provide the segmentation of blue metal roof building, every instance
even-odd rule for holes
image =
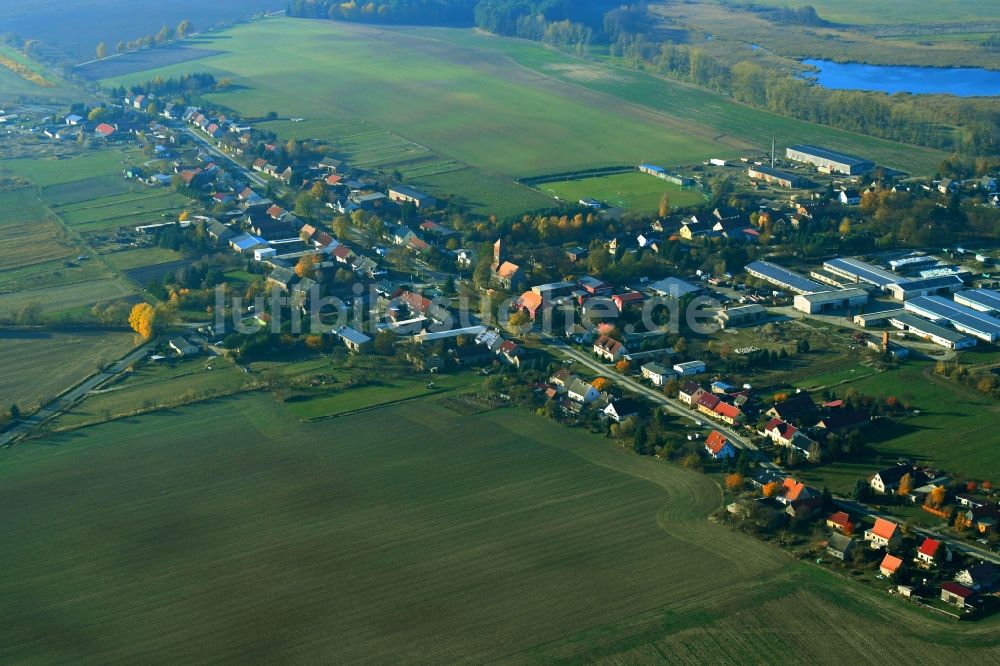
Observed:
[[[908,278],[903,277],[875,265],[853,258],[837,258],[824,262],[824,268],[832,273],[874,285],[884,289],[888,284],[901,284],[907,282]]]
[[[996,342],[1000,337],[1000,319],[939,296],[921,296],[905,302],[903,309],[936,322],[949,322],[954,329],[990,343]]]
[[[983,312],[1000,312],[1000,292],[986,289],[971,289],[973,290],[960,291],[954,295],[955,302],[961,305]]]
[[[745,270],[748,274],[799,294],[821,291],[828,291],[827,287],[779,265],[764,261],[755,261],[745,266]]]

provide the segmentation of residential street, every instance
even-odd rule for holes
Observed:
[[[681,417],[693,421],[708,422],[708,427],[717,430],[727,437],[736,447],[751,450],[756,450],[755,446],[746,438],[725,425],[713,421],[667,398],[662,392],[616,372],[611,368],[603,365],[587,355],[575,350],[564,342],[553,337],[540,334],[542,341],[552,348],[608,378],[612,381],[640,394]]]
[[[995,554],[986,549],[955,539],[954,535],[943,533],[933,529],[915,527],[911,529],[918,534],[947,542],[949,547],[954,551],[958,551],[978,557],[995,564],[1000,564],[1000,555]],[[869,507],[852,500],[834,496],[834,503],[841,508],[853,515],[863,515],[873,518],[879,517],[898,523],[898,518],[874,510]]]

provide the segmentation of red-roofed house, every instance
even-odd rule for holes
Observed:
[[[106,123],[100,123],[94,130],[96,136],[102,138],[107,139],[115,133],[116,129],[112,126]]]
[[[330,175],[325,178],[325,182],[327,185],[334,186],[338,185],[343,180],[342,176],[338,175]]]
[[[927,537],[918,549],[915,561],[920,568],[931,568],[937,565],[941,558],[950,561],[951,552],[943,542]]]
[[[772,440],[775,444],[783,446],[789,446],[798,430],[796,427],[776,417],[770,420],[765,426],[764,430],[766,436]]]
[[[714,411],[716,407],[721,401],[718,397],[708,392],[703,392],[694,403],[699,412],[700,411],[708,415],[714,415]]]
[[[613,295],[612,300],[620,312],[624,312],[628,307],[641,307],[645,299],[644,295],[638,292],[628,292],[626,293]]]
[[[950,581],[941,584],[941,600],[947,603],[952,604],[960,608],[965,606],[974,595],[974,591],[967,587],[958,583]]]
[[[865,531],[864,536],[865,540],[869,542],[872,549],[899,547],[902,537],[897,524],[882,518],[876,518],[875,523],[873,527]]]
[[[705,449],[707,454],[714,459],[734,458],[737,452],[733,446],[723,434],[717,431],[712,431],[705,441]]]
[[[786,477],[783,482],[778,495],[777,499],[784,504],[791,504],[791,503],[814,498],[814,492],[808,486],[792,477]]]
[[[715,416],[721,420],[731,425],[735,425],[737,422],[741,421],[743,417],[743,413],[739,407],[720,401],[713,410]]]
[[[611,362],[619,360],[623,354],[627,353],[627,350],[621,342],[607,336],[603,334],[594,344],[593,350],[595,354]]]
[[[887,553],[884,557],[880,565],[879,570],[883,576],[890,577],[897,573],[902,564],[902,559]]]
[[[332,256],[340,263],[346,264],[350,263],[354,255],[350,248],[344,245],[341,245],[332,251]]]
[[[274,204],[267,209],[267,213],[272,219],[279,220],[287,213],[283,208],[276,204]]]
[[[837,511],[829,516],[826,520],[826,526],[843,534],[849,534],[853,532],[853,524],[848,513],[841,511]]]
[[[535,320],[537,314],[541,311],[543,304],[543,299],[542,295],[530,290],[524,292],[517,300],[515,305],[528,313],[532,320]]]

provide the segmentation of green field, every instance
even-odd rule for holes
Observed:
[[[429,400],[314,424],[298,423],[271,398],[254,394],[93,427],[0,451],[0,527],[5,535],[5,575],[0,580],[0,613],[7,620],[0,655],[4,662],[231,662],[236,661],[327,662],[572,662],[772,663],[776,654],[792,654],[809,661],[868,660],[875,644],[881,660],[991,659],[997,648],[996,621],[955,625],[794,560],[775,548],[704,520],[722,498],[712,480],[661,462],[624,453],[600,438],[570,430],[525,412],[501,410],[464,418]]]
[[[0,404],[5,409],[16,402],[22,410],[33,409],[43,400],[48,400],[96,371],[98,365],[118,359],[130,351],[135,336],[129,332],[96,330],[62,331],[16,330],[0,330],[0,356],[4,361],[4,369],[0,376]]]
[[[874,430],[869,436],[869,452],[860,459],[826,465],[803,473],[804,478],[819,485],[827,485],[835,491],[849,492],[857,479],[869,476],[880,466],[891,463],[901,457],[917,460],[955,474],[961,478],[986,479],[1000,479],[1000,456],[995,455],[995,420],[998,410],[996,403],[985,395],[932,373],[933,363],[910,361],[898,369],[870,375],[835,387],[835,392],[841,396],[851,387],[861,394],[883,398],[894,395],[901,403],[907,403],[920,414],[906,417]]]
[[[611,206],[643,212],[657,211],[664,192],[669,192],[671,207],[684,207],[703,204],[705,199],[701,192],[690,188],[682,189],[681,187],[642,173],[632,172],[627,173],[542,184],[537,188],[572,204],[584,198],[592,198]]]
[[[512,183],[510,179],[603,166],[649,162],[672,166],[764,149],[775,136],[782,145],[807,141],[870,155],[885,164],[932,171],[943,156],[936,152],[875,139],[753,110],[713,93],[649,75],[583,61],[530,42],[492,37],[468,30],[428,28],[384,29],[361,25],[272,18],[197,39],[189,45],[219,53],[200,59],[103,80],[109,86],[140,84],[152,78],[205,70],[234,81],[233,88],[207,97],[253,118],[274,110],[281,119],[257,124],[284,137],[324,139],[351,163],[368,169],[399,170],[407,181],[443,196],[450,194],[480,213],[508,214],[549,204],[552,200]]]

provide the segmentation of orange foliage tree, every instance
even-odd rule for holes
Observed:
[[[731,473],[726,476],[725,483],[727,490],[734,491],[741,489],[743,487],[744,481],[743,476],[738,473]]]
[[[617,371],[623,374],[629,371],[630,363],[627,359],[623,359],[618,361],[615,365]]]
[[[763,486],[762,492],[764,496],[770,498],[774,497],[778,494],[779,484],[775,481],[773,481],[768,483]]]
[[[133,330],[141,336],[145,340],[150,340],[154,335],[155,310],[150,304],[142,302],[135,305],[132,309],[129,316],[129,323]]]
[[[943,486],[937,486],[927,495],[926,503],[930,506],[940,508],[944,501],[946,494],[946,488]]]
[[[609,379],[603,377],[599,377],[593,381],[592,385],[596,390],[601,391],[605,391],[612,385]]]
[[[907,496],[911,492],[912,488],[912,480],[910,474],[906,473],[900,480],[899,485],[897,493],[900,496]]]

